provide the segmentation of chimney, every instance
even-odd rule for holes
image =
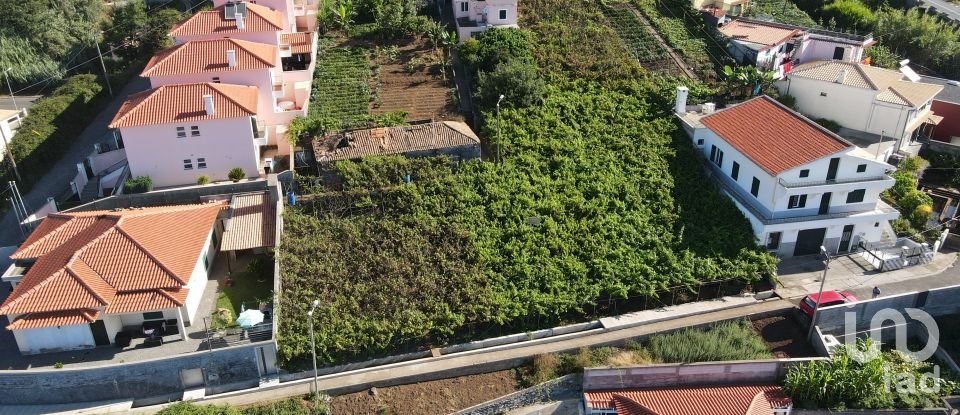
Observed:
[[[227,50],[226,51],[226,55],[227,59],[228,67],[235,67],[237,66],[236,61],[236,54],[235,50],[231,49]]]
[[[836,83],[842,84],[845,82],[848,72],[845,68],[844,70],[841,70],[836,81]]]
[[[702,106],[701,110],[704,115],[711,114],[715,111],[715,103],[704,103]]]
[[[245,29],[245,25],[244,18],[243,14],[237,13],[235,17],[235,21],[237,29],[239,30],[243,30]]]
[[[206,114],[209,116],[215,115],[215,110],[212,95],[203,95],[202,97]]]
[[[686,113],[686,105],[689,89],[685,86],[677,86],[677,94],[675,102],[675,106],[674,111],[678,114],[682,114]]]

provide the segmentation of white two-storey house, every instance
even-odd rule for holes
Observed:
[[[855,249],[859,241],[880,241],[884,227],[883,223],[898,217],[897,211],[880,200],[880,193],[894,184],[894,180],[886,174],[894,167],[880,161],[815,123],[765,95],[719,111],[713,111],[711,104],[705,104],[706,111],[686,112],[686,89],[678,90],[677,111],[696,147],[702,154],[719,185],[749,220],[758,242],[781,257],[816,254],[822,245],[831,253],[845,252]]]
[[[458,38],[461,42],[491,28],[502,27],[518,27],[517,0],[453,0],[454,13],[456,20]]]
[[[810,61],[794,68],[778,86],[780,92],[793,96],[796,100],[796,106],[799,111],[811,117],[833,120],[843,127],[883,137],[887,141],[896,140],[896,149],[903,149],[913,141],[924,124],[940,122],[931,109],[933,98],[942,90],[944,86],[913,81],[904,73],[852,62],[834,61]]]

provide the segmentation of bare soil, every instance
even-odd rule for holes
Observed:
[[[453,85],[450,73],[442,74],[436,58],[441,53],[428,46],[425,41],[409,38],[397,45],[400,51],[396,60],[378,59],[374,60],[380,65],[379,77],[375,81],[380,85],[372,85],[370,89],[376,88],[378,97],[371,105],[370,111],[373,115],[401,111],[407,112],[407,121],[441,120],[464,120],[450,96]]]
[[[340,415],[405,414],[446,414],[497,398],[520,389],[516,377],[511,370],[497,372],[383,388],[334,397],[331,404],[333,414]]]
[[[753,327],[760,335],[776,358],[815,357],[816,353],[806,340],[807,331],[788,314],[752,320]]]

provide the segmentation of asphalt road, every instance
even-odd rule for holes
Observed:
[[[923,5],[926,7],[935,7],[938,12],[945,13],[955,20],[960,21],[960,5],[954,3],[949,0],[923,0]]]
[[[16,96],[16,104],[20,109],[24,108],[28,108],[33,105],[34,102],[42,96],[38,95],[24,96]],[[13,101],[8,94],[3,96],[0,96],[0,109],[14,110],[16,109],[13,104]]]

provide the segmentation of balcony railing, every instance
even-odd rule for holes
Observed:
[[[881,175],[879,176],[861,177],[844,179],[826,180],[815,180],[805,181],[789,182],[781,178],[778,181],[780,185],[786,188],[795,188],[806,187],[825,186],[839,184],[878,181],[893,180],[889,175]]]

